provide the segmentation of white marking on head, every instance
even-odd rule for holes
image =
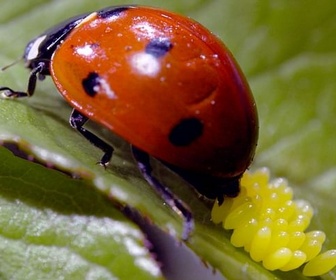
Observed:
[[[150,54],[144,53],[137,53],[131,57],[131,63],[132,69],[133,69],[137,72],[143,75],[154,77],[157,75],[161,68],[160,61],[156,58]]]
[[[39,54],[39,48],[44,41],[47,36],[48,35],[44,35],[37,38],[31,43],[29,51],[26,56],[25,59],[29,61],[30,60],[34,60]]]

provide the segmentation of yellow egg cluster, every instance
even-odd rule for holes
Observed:
[[[287,184],[286,180],[280,179],[269,181],[269,171],[266,169],[260,169],[254,173],[246,172],[241,181],[241,190],[239,195],[234,198],[225,198],[224,203],[220,206],[216,202],[212,210],[212,219],[214,223],[222,223],[223,227],[228,230],[233,230],[231,237],[231,243],[237,247],[244,247],[254,261],[261,262],[266,269],[287,271],[295,269],[306,263],[303,269],[304,276],[314,276],[321,275],[326,273],[336,266],[336,250],[329,250],[319,255],[321,249],[326,237],[324,232],[320,231],[315,231],[305,232],[310,223],[314,211],[308,202],[301,200],[293,200],[293,190]]]

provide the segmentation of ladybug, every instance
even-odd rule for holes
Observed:
[[[141,173],[150,185],[160,194],[167,204],[184,218],[184,229],[182,238],[187,239],[193,228],[193,218],[188,206],[180,200],[153,176],[149,156],[156,158],[196,188],[199,193],[211,199],[217,199],[221,204],[225,196],[236,196],[239,192],[239,180],[252,161],[256,147],[258,135],[258,120],[255,102],[245,78],[233,56],[223,43],[207,29],[192,19],[166,11],[154,8],[130,5],[109,7],[74,17],[48,30],[28,43],[23,56],[27,68],[31,70],[27,91],[16,91],[4,86],[0,90],[5,96],[14,98],[32,96],[34,92],[37,80],[50,75],[60,93],[74,109],[70,117],[70,124],[74,128],[93,144],[104,152],[100,162],[104,166],[109,163],[113,152],[113,147],[85,128],[84,124],[90,119],[100,124],[120,136],[131,144],[133,154]]]

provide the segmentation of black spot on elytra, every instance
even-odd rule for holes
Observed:
[[[189,145],[203,134],[203,124],[199,119],[195,118],[185,118],[187,119],[182,119],[178,124],[173,127],[169,135],[169,141],[175,146],[187,146]]]
[[[115,17],[118,16],[123,12],[127,10],[133,6],[116,6],[114,7],[109,7],[101,10],[97,12],[98,17],[103,18]]]
[[[84,90],[89,96],[93,97],[96,95],[97,91],[97,86],[101,85],[100,84],[100,76],[95,72],[90,72],[87,77],[82,80],[82,85]]]
[[[149,42],[146,47],[145,50],[146,53],[158,58],[163,56],[172,49],[173,45],[168,38],[155,38]]]

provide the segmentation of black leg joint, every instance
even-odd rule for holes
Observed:
[[[98,148],[104,152],[104,153],[99,163],[101,165],[105,167],[110,162],[114,150],[113,147],[97,136],[91,132],[85,129],[83,126],[88,120],[88,118],[76,110],[74,109],[71,114],[69,122],[71,126],[77,130],[80,133],[91,143]]]

